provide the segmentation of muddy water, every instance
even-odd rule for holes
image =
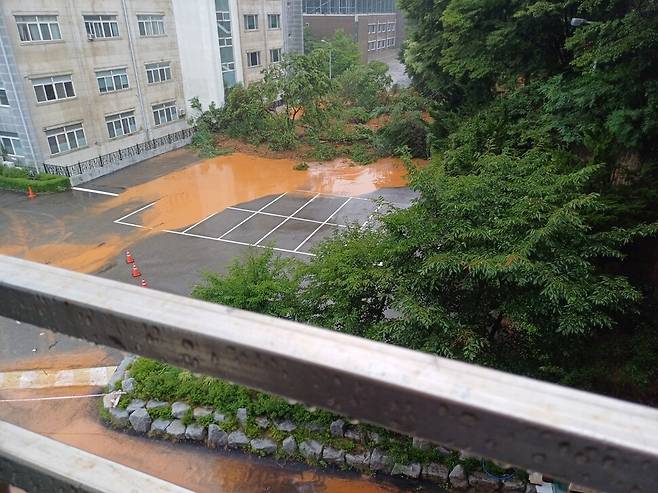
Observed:
[[[201,493],[358,493],[399,493],[412,490],[406,484],[376,483],[367,477],[349,473],[326,473],[301,466],[285,466],[272,460],[207,450],[196,446],[173,445],[167,442],[150,440],[109,430],[98,422],[96,399],[87,399],[10,403],[0,403],[0,418],[43,435],[180,485]],[[0,399],[32,397],[34,393],[20,392],[0,393]],[[92,393],[93,389],[77,387],[72,393],[79,395]],[[58,391],[40,391],[38,395],[57,395]]]

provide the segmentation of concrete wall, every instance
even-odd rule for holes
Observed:
[[[187,126],[185,119],[181,118],[156,128],[151,108],[153,104],[174,100],[179,108],[185,107],[175,25],[171,0],[83,0],[54,2],[46,0],[2,0],[0,8],[9,28],[11,43],[17,62],[17,68],[33,120],[38,146],[47,163],[65,165],[88,159],[174,132]],[[57,15],[62,36],[60,41],[30,43],[20,42],[13,15],[44,14]],[[87,148],[51,156],[45,133],[46,129],[79,122],[83,122],[87,143]],[[31,78],[71,74],[76,94],[75,98],[38,103],[31,82]],[[88,14],[116,14],[120,37],[88,41],[82,16]],[[94,73],[99,70],[126,67],[131,88],[115,92],[100,94]],[[109,139],[104,116],[134,109],[138,131],[132,135]],[[136,14],[164,14],[165,36],[139,38]],[[163,61],[171,62],[172,80],[163,83],[148,85],[144,64]]]

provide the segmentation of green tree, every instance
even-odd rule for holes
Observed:
[[[387,92],[391,88],[392,80],[388,73],[388,65],[378,61],[374,61],[364,65],[360,64],[352,66],[337,76],[338,90],[338,94],[343,104],[347,102],[354,106],[361,107],[371,112],[376,106],[380,105]]]
[[[361,54],[356,43],[342,29],[338,29],[335,33],[332,39],[321,41],[315,41],[313,47],[313,52],[319,52],[323,54],[320,58],[324,69],[328,74],[329,70],[329,59],[331,56],[331,67],[332,77],[337,77],[347,70],[353,67],[361,64]]]

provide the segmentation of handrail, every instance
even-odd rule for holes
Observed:
[[[90,341],[159,360],[317,406],[400,432],[499,460],[612,493],[637,493],[654,491],[658,482],[658,410],[651,408],[330,331],[166,293],[141,288],[0,255],[0,314]]]

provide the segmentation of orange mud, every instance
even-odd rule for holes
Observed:
[[[0,371],[4,372],[24,370],[24,371],[33,370],[63,369],[61,368],[72,369],[116,365],[116,359],[109,355],[106,348],[99,346],[90,346],[76,351],[70,351],[59,353],[38,354],[34,356],[24,355],[18,358],[5,360],[0,361]],[[45,331],[49,339],[55,340],[53,332]]]
[[[393,493],[405,491],[389,484],[377,484],[364,477],[331,474],[304,468],[290,468],[270,460],[264,460],[240,454],[217,452],[194,446],[175,446],[168,442],[152,440],[106,429],[98,420],[98,402],[96,398],[10,403],[0,403],[0,420],[4,420],[64,443],[158,477],[200,493],[214,493],[218,491],[229,493],[288,493],[296,491],[311,493]],[[18,391],[0,393],[0,399],[8,399],[65,395],[62,389],[43,390],[37,391]],[[94,393],[96,388],[66,388],[67,395],[81,395]]]

